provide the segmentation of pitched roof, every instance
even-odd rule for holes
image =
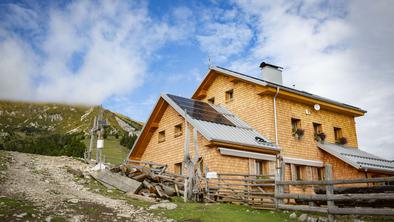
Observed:
[[[394,162],[389,160],[384,159],[369,153],[361,150],[357,148],[345,147],[335,144],[325,142],[323,143],[318,143],[318,147],[323,150],[334,156],[351,165],[357,169],[361,170],[381,172],[385,172],[394,173]]]
[[[368,112],[360,108],[343,103],[336,101],[323,97],[304,91],[299,90],[282,85],[281,85],[274,83],[255,77],[251,76],[238,72],[232,70],[217,66],[212,66],[214,67],[210,67],[210,69],[207,75],[213,70],[214,71],[237,78],[263,86],[280,87],[281,90],[286,91],[310,98],[329,103],[334,104],[338,106],[350,109],[355,110],[362,113]],[[194,97],[197,92],[200,89],[198,88],[193,96]]]
[[[273,144],[266,138],[259,133],[245,122],[229,111],[224,107],[220,105],[213,105],[197,100],[189,99],[167,94],[162,94],[161,97],[180,114],[186,118],[188,122],[200,132],[208,141],[238,145],[272,150],[273,151],[280,151],[280,148]],[[186,114],[185,112],[176,100],[177,98],[181,98],[190,102],[197,106],[204,104],[209,106],[231,123],[232,124],[224,124],[220,121],[208,121],[198,117],[191,115],[191,113],[186,110]],[[198,110],[201,114],[205,115],[206,111],[202,110]],[[256,138],[262,138],[258,141]]]

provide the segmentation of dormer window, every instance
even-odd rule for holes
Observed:
[[[233,89],[226,91],[225,94],[225,101],[228,102],[232,101],[233,99]]]

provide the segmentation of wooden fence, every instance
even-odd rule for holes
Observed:
[[[272,175],[261,175],[239,174],[222,173],[217,175],[219,177],[206,180],[206,200],[213,202],[224,202],[250,205],[255,208],[264,209],[275,209],[274,190],[275,192],[275,180]]]
[[[334,221],[334,215],[394,215],[394,205],[391,204],[394,202],[394,192],[391,191],[387,193],[383,192],[369,193],[343,193],[333,192],[337,188],[334,186],[344,186],[352,184],[356,184],[360,187],[359,190],[362,190],[378,183],[394,182],[394,177],[376,178],[347,179],[345,180],[332,180],[332,170],[331,165],[325,165],[325,179],[317,181],[285,181],[283,176],[284,172],[284,164],[281,165],[279,176],[279,180],[276,181],[275,197],[278,209],[292,210],[309,211],[314,212],[327,213],[329,221]],[[307,187],[312,188],[312,192],[294,193],[290,192],[296,187],[301,187],[305,189]],[[388,205],[383,207],[378,204],[373,206],[369,206],[380,201],[389,201]],[[324,190],[323,194],[316,194],[318,190]],[[383,191],[388,189],[382,189]]]

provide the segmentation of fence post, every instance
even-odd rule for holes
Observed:
[[[328,220],[329,222],[333,222],[335,220],[334,215],[330,213],[330,211],[334,206],[335,208],[334,201],[327,200],[328,214]],[[325,167],[325,180],[328,181],[332,181],[332,168],[331,164],[326,164]],[[326,193],[327,199],[330,195],[331,197],[334,193],[334,188],[332,184],[326,184]]]
[[[284,181],[285,175],[285,164],[283,160],[279,157],[277,157],[277,171],[275,181],[275,196],[277,196],[279,194],[283,194],[283,185],[280,185],[276,183],[279,181]],[[278,205],[283,203],[283,200],[275,197],[275,203],[277,211],[279,209]]]

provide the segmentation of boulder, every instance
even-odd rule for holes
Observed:
[[[150,206],[149,209],[159,209],[159,208],[163,209],[172,210],[177,208],[177,205],[173,203],[158,203],[160,204],[155,204]]]

